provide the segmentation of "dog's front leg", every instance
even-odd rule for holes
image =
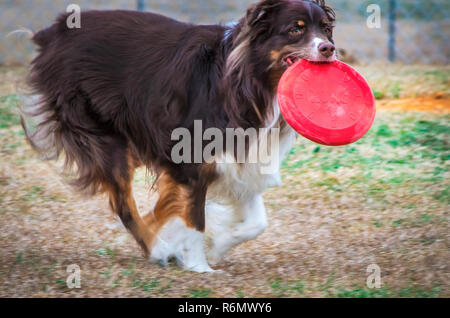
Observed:
[[[209,249],[207,253],[207,258],[210,264],[217,264],[230,249],[240,244],[254,239],[264,232],[267,226],[267,217],[262,195],[256,195],[243,202],[237,202],[229,206],[212,203],[207,204],[206,209],[206,231],[209,243]]]
[[[174,258],[179,266],[186,270],[202,273],[207,272],[215,272],[208,264],[205,253],[204,240],[204,234],[193,229],[188,228],[183,220],[177,217],[169,221],[160,231],[155,239],[155,243],[152,248],[150,259],[151,263],[158,263],[165,266],[169,260]]]

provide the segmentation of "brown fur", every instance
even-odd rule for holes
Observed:
[[[313,35],[321,34],[331,40],[331,31],[325,31],[318,21],[324,18],[331,24],[334,20],[334,12],[322,0],[308,1],[264,0],[250,7],[245,17],[233,28],[219,25],[194,25],[180,22],[157,14],[127,11],[96,11],[82,12],[82,29],[69,29],[66,24],[67,14],[61,15],[53,25],[35,34],[32,41],[37,45],[38,53],[32,64],[28,83],[41,100],[33,109],[23,110],[23,117],[29,117],[37,123],[36,131],[31,131],[22,120],[26,135],[33,148],[48,158],[55,159],[64,153],[66,169],[72,172],[74,185],[80,190],[93,194],[105,192],[109,195],[111,207],[145,252],[149,254],[156,234],[169,219],[180,216],[190,228],[200,231],[205,230],[205,203],[208,186],[217,179],[215,166],[205,162],[198,164],[189,163],[175,164],[171,157],[171,151],[176,142],[170,139],[175,128],[185,128],[192,132],[195,120],[202,120],[204,130],[214,127],[225,131],[227,127],[256,128],[263,127],[273,114],[273,103],[279,78],[286,69],[280,61],[285,55],[303,48]],[[160,197],[153,213],[141,218],[132,195],[131,183],[135,169],[142,165],[157,176],[157,186]],[[304,38],[294,38],[289,33],[289,28],[301,19],[307,21],[312,29]]]
[[[159,198],[153,212],[149,213],[143,218],[148,227],[153,237],[157,235],[163,225],[173,218],[178,217],[183,220],[187,227],[201,231],[204,231],[203,214],[205,201],[201,201],[202,195],[199,196],[197,192],[182,184],[178,183],[167,173],[162,173],[159,177],[156,184]],[[203,166],[205,184],[202,190],[206,191],[208,185],[214,180],[215,170],[215,164],[212,164]],[[196,214],[190,212],[197,210],[201,213]]]

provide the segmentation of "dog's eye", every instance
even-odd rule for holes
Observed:
[[[323,30],[327,33],[325,34],[332,35],[334,27],[333,25],[327,24],[323,24],[322,26]]]
[[[305,26],[294,26],[296,27],[291,28],[289,32],[290,35],[294,35],[294,36],[303,34],[305,30]]]

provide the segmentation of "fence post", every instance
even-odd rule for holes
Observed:
[[[388,50],[389,50],[388,55],[389,60],[390,62],[394,62],[396,58],[395,38],[396,34],[396,14],[397,0],[389,0],[389,15],[388,13],[389,29]]]
[[[140,11],[145,11],[146,3],[145,5],[145,0],[137,0],[137,10]]]

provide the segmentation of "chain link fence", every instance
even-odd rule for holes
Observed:
[[[430,64],[448,64],[450,59],[450,46],[449,42],[450,26],[450,0],[329,0],[326,2],[336,10],[337,18],[335,36],[336,44],[342,51],[346,60],[351,63],[371,63],[377,61]],[[30,61],[34,53],[33,47],[23,34],[17,33],[7,36],[14,30],[25,28],[35,31],[50,25],[54,20],[58,13],[64,12],[70,3],[78,4],[82,10],[99,9],[112,9],[145,10],[161,13],[183,21],[201,24],[224,23],[238,20],[244,15],[248,6],[257,0],[0,0],[0,64],[22,64]],[[380,25],[374,27],[372,22],[376,22],[378,9],[380,9]],[[370,26],[367,21],[372,21]]]

